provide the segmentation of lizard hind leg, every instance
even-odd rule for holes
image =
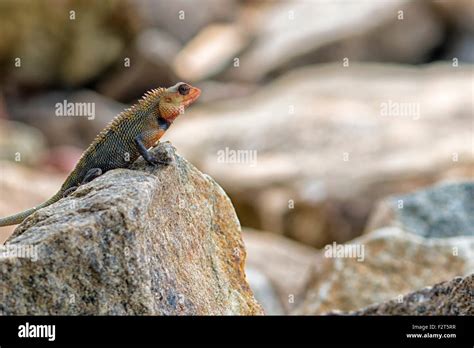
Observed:
[[[82,181],[80,185],[86,184],[87,183],[93,180],[99,176],[103,173],[102,169],[98,168],[92,168],[87,172]],[[63,192],[63,197],[66,197],[75,191],[79,186],[75,185],[67,189]]]
[[[78,187],[79,186],[73,186],[69,188],[63,192],[63,198],[68,196],[75,191]]]
[[[93,168],[89,170],[84,177],[81,183],[81,185],[85,184],[93,180],[101,175],[102,175],[103,172],[101,168]]]

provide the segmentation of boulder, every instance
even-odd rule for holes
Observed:
[[[127,53],[128,61],[119,60],[115,65],[111,72],[98,83],[97,89],[101,95],[117,100],[126,101],[132,101],[141,97],[145,91],[158,87],[157,82],[162,86],[172,86],[179,80],[174,73],[172,69],[171,64],[181,47],[181,43],[171,35],[164,31],[150,28],[139,33],[132,44]]]
[[[474,7],[471,0],[439,0],[430,2],[444,19],[446,30],[449,36],[445,39],[444,46],[441,50],[442,58],[452,61],[454,58],[461,64],[464,62],[474,63],[474,51],[472,48],[474,44]]]
[[[40,87],[55,85],[77,86],[94,80],[121,56],[129,40],[136,34],[138,27],[136,12],[129,2],[122,0],[116,0],[86,4],[78,0],[58,2],[53,9],[48,1],[42,0],[32,3],[8,0],[2,2],[2,10],[0,14],[0,31],[2,39],[0,43],[1,78],[7,77],[6,85],[13,87],[20,85]]]
[[[463,277],[456,277],[449,281],[443,282],[408,294],[395,300],[391,300],[380,304],[375,304],[359,310],[346,313],[352,315],[453,315],[474,315],[474,306],[473,302],[474,296],[474,273]]]
[[[356,254],[334,254],[335,247],[331,250],[332,245],[322,252],[326,257],[325,261],[310,281],[304,302],[293,312],[297,314],[321,314],[337,310],[345,312],[357,310],[376,303],[381,303],[396,298],[402,298],[404,294],[430,285],[474,272],[474,237],[465,236],[439,239],[435,238],[424,238],[401,230],[395,227],[391,227],[375,231],[356,239],[344,245],[352,246],[353,250],[358,246],[362,251],[361,258],[352,257]]]
[[[420,63],[428,60],[434,48],[442,43],[444,32],[443,22],[429,2],[407,2],[402,0],[380,1],[305,1],[292,0],[279,2],[248,11],[239,19],[241,27],[252,33],[253,39],[248,48],[237,56],[240,60],[238,68],[230,64],[224,75],[233,79],[251,81],[258,81],[284,72],[293,67],[338,60],[342,63],[345,58],[352,62],[361,61],[370,61],[408,63]]]
[[[83,89],[74,91],[67,91],[55,90],[42,93],[27,99],[13,97],[6,100],[11,118],[31,125],[39,129],[45,137],[49,145],[56,146],[72,145],[84,149],[92,142],[95,137],[114,117],[125,109],[127,105],[115,101],[90,90]]]
[[[247,261],[246,265],[247,275],[251,271],[255,276],[249,278],[249,283],[257,299],[263,306],[266,314],[273,314],[290,313],[298,304],[302,302],[305,289],[315,266],[319,263],[321,257],[316,250],[281,236],[268,232],[254,230],[246,228],[243,234],[244,241],[247,252]],[[279,302],[279,306],[275,304],[275,302]]]
[[[248,281],[256,299],[261,305],[266,315],[282,315],[286,313],[286,311],[277,293],[274,285],[268,277],[263,273],[259,270],[250,266],[246,266],[246,272]]]
[[[242,29],[235,24],[212,24],[203,29],[198,35],[189,42],[177,56],[173,64],[174,69],[181,79],[189,81],[203,80],[220,72],[226,64],[234,59],[243,47],[247,44],[249,40]]]
[[[239,3],[235,0],[200,0],[198,5],[192,2],[186,0],[162,1],[136,0],[132,4],[137,11],[142,21],[147,25],[160,28],[179,40],[183,43],[190,40],[203,28],[211,23],[220,22],[230,22],[235,18],[239,11]]]
[[[431,3],[437,10],[441,11],[443,16],[447,17],[446,19],[454,26],[458,28],[466,31],[472,34],[474,31],[474,26],[473,22],[474,14],[474,8],[470,0],[438,0]]]
[[[154,153],[166,151],[175,160],[169,166],[152,168],[140,158],[132,169],[119,169],[111,171],[81,187],[71,195],[48,207],[38,211],[22,223],[5,245],[0,263],[0,314],[23,315],[215,315],[224,314],[243,315],[262,314],[262,309],[256,301],[247,283],[244,268],[246,254],[237,217],[228,197],[213,179],[203,174],[174,152],[174,148],[167,143],[153,149]]]
[[[408,232],[430,238],[441,238],[465,235],[474,237],[474,181],[459,183],[444,183],[427,189],[404,195],[397,195],[389,197],[380,202],[369,221],[366,231],[370,232],[384,226],[397,226]]]
[[[375,203],[390,194],[401,194],[446,179],[472,178],[474,163],[472,155],[472,66],[455,68],[443,63],[419,67],[395,66],[351,63],[347,68],[334,64],[298,69],[259,89],[250,96],[224,102],[198,105],[177,121],[167,134],[190,161],[217,179],[232,199],[243,226],[274,232],[316,247],[321,247],[333,241],[344,242],[354,238],[362,233]]]
[[[0,160],[7,160],[30,165],[38,164],[45,149],[45,139],[42,133],[35,128],[20,122],[6,120],[0,119]]]

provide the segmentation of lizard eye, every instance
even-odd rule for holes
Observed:
[[[189,93],[190,87],[186,84],[182,84],[178,87],[178,91],[180,95],[187,95]]]

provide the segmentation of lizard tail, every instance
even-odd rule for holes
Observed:
[[[21,223],[24,220],[30,215],[40,209],[50,205],[56,202],[63,197],[63,195],[62,191],[57,192],[55,195],[45,202],[35,207],[14,215],[9,216],[4,218],[0,218],[0,227],[5,226],[13,225]]]

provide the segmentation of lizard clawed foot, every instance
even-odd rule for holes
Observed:
[[[156,153],[147,150],[142,141],[141,136],[137,136],[135,139],[135,143],[139,152],[147,163],[153,166],[162,165],[168,165],[172,162],[173,158],[169,156],[168,152],[159,148],[156,151]]]
[[[169,156],[165,153],[160,153],[155,155],[150,156],[149,160],[147,162],[152,165],[155,166],[160,165],[164,165],[166,166],[173,162],[173,158]]]
[[[82,181],[81,185],[85,184],[93,180],[98,177],[103,173],[101,168],[92,168],[87,172]]]
[[[75,191],[78,187],[79,186],[74,186],[69,188],[63,192],[63,198],[68,196]]]
[[[169,155],[167,151],[158,149],[153,153],[149,152],[149,157],[147,161],[150,164],[155,166],[158,165],[164,165],[166,166],[173,162],[173,157]]]

